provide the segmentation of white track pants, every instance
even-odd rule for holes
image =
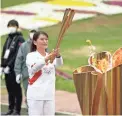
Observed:
[[[55,101],[53,100],[43,100],[45,101],[41,100],[28,100],[27,99],[28,109],[29,116],[36,116],[47,115],[51,115],[49,116],[54,115],[55,115]]]

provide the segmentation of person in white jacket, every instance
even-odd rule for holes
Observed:
[[[27,91],[27,100],[29,115],[54,115],[55,113],[55,79],[56,81],[55,74],[55,67],[61,66],[63,64],[63,60],[59,53],[59,49],[53,50],[53,52],[49,53],[48,54],[45,50],[48,46],[48,34],[42,31],[40,32],[36,32],[33,37],[32,47],[31,50],[32,52],[27,55],[26,60],[26,64],[28,68],[29,78],[29,83]],[[50,63],[50,59],[53,57],[55,57],[53,63]]]

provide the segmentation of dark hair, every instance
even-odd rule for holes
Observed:
[[[46,32],[40,31],[36,31],[38,32],[35,32],[33,36],[33,40],[31,46],[31,52],[36,51],[37,47],[36,49],[36,45],[34,45],[34,41],[38,41],[37,40],[41,34],[46,36],[48,39],[48,34]]]
[[[34,30],[30,30],[30,33],[35,33],[37,31],[33,29]]]
[[[14,20],[10,20],[8,23],[7,27],[9,27],[11,24],[11,26],[15,26],[19,27],[19,24],[16,20],[12,19]]]

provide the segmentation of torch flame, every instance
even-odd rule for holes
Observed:
[[[86,43],[87,41],[89,48],[88,46],[90,55],[94,53],[95,53],[96,47],[92,45],[92,44],[91,40],[86,40]]]

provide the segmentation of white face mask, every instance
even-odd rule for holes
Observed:
[[[8,27],[8,33],[14,33],[18,30],[17,29],[16,27]]]
[[[29,35],[31,40],[33,40],[33,37],[34,33],[30,33],[30,35]]]

